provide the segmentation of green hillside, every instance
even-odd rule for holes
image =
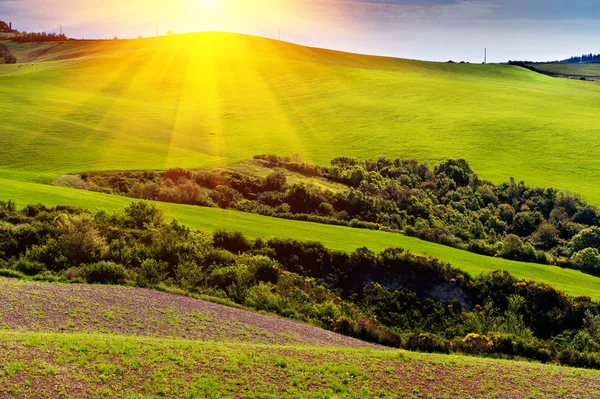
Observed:
[[[226,34],[200,34],[166,38],[108,42],[68,42],[55,47],[11,44],[14,54],[32,63],[0,67],[3,101],[0,108],[5,133],[1,136],[0,175],[15,179],[14,172],[27,172],[19,180],[47,181],[59,173],[111,169],[160,169],[173,166],[195,167],[246,159],[258,153],[301,154],[306,160],[324,163],[338,155],[365,157],[411,157],[434,161],[449,157],[465,157],[483,177],[497,181],[513,176],[532,184],[557,187],[580,193],[592,202],[600,203],[600,192],[594,183],[599,178],[599,150],[593,145],[599,128],[595,124],[600,89],[598,85],[552,79],[512,66],[445,64],[372,57],[309,48],[260,38]]]
[[[598,187],[600,150],[595,144],[599,128],[595,122],[600,89],[595,83],[553,79],[520,68],[500,65],[442,64],[349,54],[240,35],[209,33],[127,41],[8,44],[21,63],[0,66],[0,114],[3,130],[0,140],[0,199],[15,199],[21,205],[32,202],[67,203],[92,208],[122,209],[128,199],[46,185],[62,173],[97,170],[160,169],[177,166],[198,167],[231,163],[260,153],[299,154],[306,160],[321,163],[340,155],[364,157],[412,157],[432,162],[449,157],[465,157],[483,178],[500,181],[512,176],[534,184],[576,191],[594,204],[600,204],[600,191]],[[472,273],[501,268],[526,278],[549,283],[570,294],[597,297],[599,280],[573,271],[483,257],[397,235],[279,220],[218,210],[165,205],[169,215],[199,229],[211,231],[221,227],[241,229],[251,237],[275,235],[322,241],[328,247],[344,249],[366,246],[376,249],[399,245],[416,252],[427,252]]]
[[[11,398],[54,398],[76,394],[82,398],[108,397],[113,398],[162,397],[177,398],[396,398],[496,398],[501,397],[530,398],[595,398],[599,396],[598,384],[600,373],[594,370],[571,369],[549,365],[458,356],[420,354],[400,351],[284,346],[150,338],[101,334],[61,334],[0,332],[0,396]]]
[[[570,76],[580,76],[594,78],[600,77],[600,64],[596,63],[573,64],[569,63],[548,63],[546,64],[533,64],[532,66],[538,70],[549,73]]]

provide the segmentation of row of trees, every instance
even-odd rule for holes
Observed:
[[[215,206],[277,217],[398,232],[481,254],[528,262],[551,264],[578,269],[591,274],[600,274],[600,211],[576,195],[549,188],[530,187],[513,179],[498,185],[480,179],[465,160],[446,160],[435,167],[410,159],[382,159],[361,161],[354,158],[340,157],[333,160],[328,168],[270,155],[257,156],[256,161],[273,170],[266,178],[225,171],[172,169],[165,172],[116,172],[82,175],[82,186],[88,189],[152,200],[204,206]],[[312,183],[317,176],[345,188],[333,191]],[[300,173],[304,178],[290,184],[287,177]]]
[[[567,59],[559,61],[559,62],[564,63],[600,63],[600,54],[594,54],[590,53],[588,54],[584,54],[580,56],[577,56],[571,57]]]
[[[413,255],[401,249],[389,249],[377,254],[365,248],[349,253],[329,250],[319,243],[277,239],[251,241],[238,232],[220,231],[212,235],[193,231],[175,221],[167,223],[159,209],[146,202],[134,202],[121,213],[98,212],[93,214],[70,207],[47,208],[41,205],[30,205],[18,211],[12,202],[0,202],[0,274],[16,277],[30,275],[43,280],[173,287],[191,294],[208,295],[256,309],[307,322],[344,334],[387,345],[425,351],[474,353],[511,357],[521,357],[600,369],[600,304],[585,298],[572,298],[545,285],[516,279],[504,271],[474,278],[434,258]]]
[[[22,32],[10,38],[10,40],[16,42],[20,43],[31,42],[48,42],[65,41],[69,40],[67,36],[63,34],[41,32]]]

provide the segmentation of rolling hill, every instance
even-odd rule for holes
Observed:
[[[2,313],[0,337],[0,396],[8,398],[54,398],[63,396],[128,398],[136,397],[207,398],[294,398],[435,397],[473,397],[484,398],[541,397],[586,398],[597,397],[600,372],[532,363],[459,356],[420,354],[377,347],[306,325],[179,296],[143,289],[99,286],[63,285],[18,281],[0,278]]]
[[[8,44],[21,63],[0,66],[0,116],[4,124],[0,141],[0,199],[15,199],[20,206],[30,202],[65,203],[91,208],[118,209],[129,201],[123,198],[47,185],[63,173],[98,170],[159,169],[178,166],[190,168],[231,163],[260,153],[299,154],[307,160],[322,163],[336,156],[379,157],[413,157],[431,162],[450,157],[465,157],[483,177],[497,182],[511,176],[536,184],[579,192],[592,203],[600,204],[598,154],[594,141],[599,129],[595,123],[600,87],[592,83],[553,79],[511,66],[445,64],[358,55],[311,48],[255,37],[217,33],[207,33],[125,41]],[[279,220],[218,210],[164,204],[168,214],[195,228],[212,231],[220,227],[240,229],[251,237],[276,235],[321,241],[327,246],[341,250],[365,245],[376,250],[395,245],[436,256],[472,273],[504,268],[521,277],[549,283],[568,293],[598,298],[598,279],[573,271],[487,258],[397,235]]]
[[[596,63],[583,63],[579,64],[567,63],[548,63],[542,64],[533,64],[532,66],[538,70],[546,73],[560,75],[567,77],[577,77],[596,78],[600,78],[600,64]]]

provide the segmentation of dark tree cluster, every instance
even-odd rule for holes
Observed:
[[[326,168],[269,155],[255,157],[273,170],[268,176],[262,177],[221,170],[198,170],[173,169],[165,172],[118,172],[81,175],[85,188],[145,199],[195,205],[220,207],[284,218],[398,232],[488,256],[496,256],[519,261],[558,265],[600,276],[600,211],[576,195],[549,188],[531,187],[514,179],[498,185],[480,179],[464,159],[448,160],[434,167],[411,159],[383,159],[362,161],[354,158],[340,157],[332,160],[330,167]],[[344,190],[331,191],[305,180],[301,183],[287,183],[291,172],[343,184]]]
[[[147,202],[133,202],[123,213],[89,212],[65,206],[50,208],[40,205],[30,205],[20,210],[11,202],[0,202],[0,275],[49,281],[126,284],[167,289],[190,295],[198,295],[307,322],[344,334],[387,345],[431,352],[456,352],[514,358],[525,358],[600,369],[600,304],[584,297],[570,297],[548,286],[514,278],[506,272],[496,272],[474,278],[434,258],[416,255],[398,248],[375,253],[363,247],[351,253],[330,250],[317,242],[300,242],[288,239],[249,240],[241,232],[220,230],[212,235],[193,231],[175,221],[167,222],[158,208]],[[458,179],[466,177],[456,170]]]
[[[10,38],[10,40],[18,43],[35,42],[47,42],[66,41],[70,39],[64,34],[51,33],[41,32],[22,32],[17,35]]]
[[[588,54],[584,54],[580,56],[577,56],[571,57],[567,59],[559,61],[561,63],[600,63],[600,54],[596,54],[590,53]]]
[[[12,29],[12,25],[11,23],[7,23],[4,21],[0,21],[0,32],[3,33],[15,33],[19,31]]]
[[[15,56],[10,52],[9,48],[5,45],[0,43],[0,63],[11,64],[13,64],[17,62],[17,60]]]

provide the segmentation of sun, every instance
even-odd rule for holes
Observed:
[[[196,0],[197,4],[204,8],[210,8],[216,6],[219,2],[219,0]]]

